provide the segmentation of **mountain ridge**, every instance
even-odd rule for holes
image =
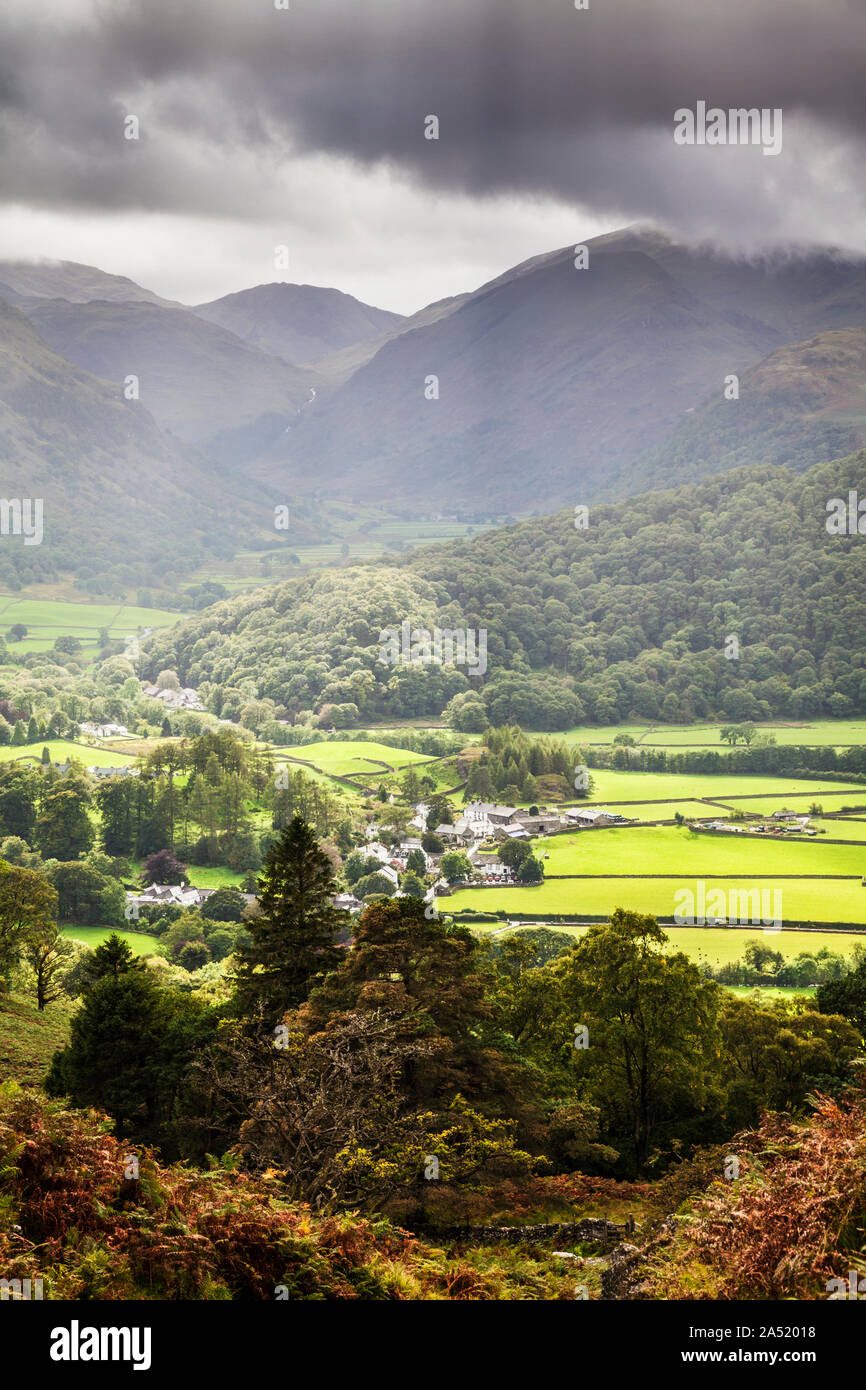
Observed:
[[[334,390],[255,466],[258,477],[303,489],[314,464],[318,487],[339,488],[351,496],[435,505],[459,489],[497,493],[503,510],[526,513],[573,501],[587,502],[605,497],[610,479],[627,475],[629,465],[672,434],[683,414],[703,401],[714,385],[721,395],[726,375],[745,371],[784,343],[832,328],[866,326],[866,259],[813,252],[760,263],[678,245],[662,235],[628,231],[589,241],[589,270],[574,269],[574,247],[533,257],[468,295],[449,313],[391,339]],[[439,377],[439,400],[425,397],[425,382]]]
[[[0,261],[0,281],[4,287],[25,298],[62,298],[74,303],[85,303],[97,298],[112,302],[145,302],[159,304],[164,307],[181,307],[177,301],[167,299],[144,287],[127,277],[113,274],[83,263],[69,261],[41,259],[30,261]]]

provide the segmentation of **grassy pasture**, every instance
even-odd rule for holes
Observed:
[[[278,771],[282,766],[293,772],[301,771],[310,781],[317,782],[331,793],[335,793],[347,800],[358,802],[362,799],[360,791],[350,783],[342,783],[338,786],[334,784],[333,776],[320,770],[295,761],[288,760],[283,756],[276,755],[275,766]],[[378,786],[379,781],[386,779],[383,771],[380,776],[376,777],[375,785]],[[371,783],[373,779],[370,773]]]
[[[807,797],[778,795],[774,796],[748,797],[725,796],[716,801],[714,805],[709,807],[711,815],[716,815],[724,819],[726,815],[735,810],[744,812],[749,816],[766,817],[774,811],[787,808],[808,815],[810,806],[815,803],[821,806],[822,810],[829,811],[841,810],[842,806],[852,804],[852,791],[837,792],[822,787],[816,795]],[[863,801],[862,795],[858,800]]]
[[[203,889],[216,889],[222,887],[239,887],[244,875],[231,870],[228,866],[220,865],[213,865],[201,866],[189,865],[187,875],[191,884],[195,887]]]
[[[837,818],[829,818],[823,817],[813,821],[814,826],[823,830],[826,834],[820,838],[830,838],[861,842],[866,842],[866,818],[860,819],[848,816]]]
[[[549,880],[535,887],[514,886],[491,888],[462,889],[442,901],[446,911],[520,912],[542,921],[548,913],[565,914],[608,915],[618,907],[670,918],[676,909],[678,889],[689,888],[695,893],[695,881],[703,876],[699,873],[663,879],[610,878]],[[708,880],[707,890],[747,892],[765,890],[773,901],[774,890],[782,893],[782,916],[786,919],[813,923],[844,922],[866,925],[866,889],[859,880],[831,881],[815,879],[781,881],[777,878],[738,877]]]
[[[485,530],[490,523],[396,517],[371,507],[350,506],[336,502],[327,502],[317,509],[318,521],[327,527],[328,539],[305,539],[303,532],[290,534],[284,545],[263,550],[239,550],[231,560],[213,561],[196,573],[195,580],[211,579],[220,582],[234,594],[262,584],[280,582],[309,568],[329,567],[373,559],[419,546],[446,542]]]
[[[203,889],[216,889],[223,886],[239,887],[244,875],[236,872],[224,865],[209,865],[203,866],[187,865],[187,877],[192,886]],[[143,868],[143,859],[130,859],[130,881],[139,879]]]
[[[740,998],[746,998],[760,1005],[769,1004],[777,1000],[784,1000],[809,997],[815,994],[814,988],[781,987],[771,987],[725,986],[728,991]]]
[[[643,747],[673,748],[704,747],[728,751],[729,745],[720,741],[722,722],[689,725],[629,724],[613,726],[580,726],[569,730],[563,735],[568,741],[588,745],[612,745],[617,734],[629,734]],[[764,723],[756,725],[759,731],[773,735],[779,746],[839,747],[866,744],[866,719],[822,720],[797,723]]]
[[[657,801],[640,804],[628,804],[618,808],[612,803],[607,803],[613,809],[621,809],[621,813],[630,819],[642,822],[650,822],[674,818],[677,812],[688,818],[707,819],[723,817],[725,813],[704,802],[692,800]]]
[[[86,766],[115,767],[128,766],[136,761],[132,753],[122,753],[61,739],[54,739],[23,746],[0,745],[0,762],[40,762],[43,747],[48,746],[52,762],[66,762],[74,759]]]
[[[130,949],[139,956],[147,956],[155,954],[158,948],[158,938],[143,933],[102,926],[74,926],[63,927],[60,935],[82,943],[94,950],[111,935],[116,934],[129,945]]]
[[[774,874],[805,874],[817,876],[866,873],[866,846],[823,844],[818,840],[786,840],[743,835],[721,836],[698,833],[679,826],[648,826],[644,828],[610,829],[554,836],[533,842],[536,852],[545,854],[545,875],[576,874],[626,875],[630,873],[667,874],[691,877],[712,874],[768,879]]]
[[[381,764],[387,764],[389,768],[401,770],[410,765],[419,765],[431,760],[428,756],[409,750],[391,747],[372,741],[341,741],[316,743],[275,750],[278,756],[290,762],[295,758],[310,763],[321,772],[334,776],[355,775],[372,777],[387,770]]]
[[[732,963],[741,959],[748,941],[758,939],[780,953],[785,960],[792,960],[802,953],[813,954],[823,948],[844,956],[850,955],[856,943],[866,944],[866,934],[861,936],[850,933],[787,931],[766,935],[757,928],[727,928],[665,927],[668,943],[665,949],[682,951],[697,963],[705,962],[715,966]],[[554,928],[578,939],[588,928],[583,925],[557,924]],[[775,991],[760,989],[761,999],[772,993],[782,994],[811,993],[807,990],[783,990]],[[480,926],[472,929],[481,933],[499,929]],[[744,987],[736,993],[751,994],[754,987]]]
[[[625,724],[623,725],[585,725],[572,728],[564,732],[561,737],[571,743],[604,746],[613,744],[615,736],[619,734],[631,735],[637,743],[644,743],[650,730],[650,724]]]
[[[827,720],[801,724],[764,724],[757,726],[761,731],[772,735],[779,746],[839,747],[849,745],[863,745],[866,741],[866,720],[846,721]],[[703,743],[708,746],[726,748],[720,737],[721,724],[711,725],[655,729],[642,740],[642,745],[674,748]]]
[[[709,799],[724,802],[736,802],[747,796],[761,796],[777,799],[795,795],[825,803],[832,796],[838,804],[851,801],[853,793],[866,804],[866,787],[813,780],[767,776],[737,776],[619,771],[603,769],[591,769],[592,788],[588,801],[613,806],[627,801],[646,802],[657,799],[668,801]],[[761,807],[757,810],[773,810],[773,806]],[[714,808],[708,807],[706,814],[712,816]],[[807,800],[803,809],[809,809]],[[744,810],[750,804],[743,802]]]
[[[183,615],[165,610],[112,603],[90,603],[51,599],[35,599],[0,593],[0,634],[6,637],[10,654],[13,659],[16,653],[47,650],[59,636],[75,636],[81,641],[83,650],[96,651],[100,628],[107,628],[111,639],[121,639],[134,635],[138,629],[167,627],[179,621]],[[27,637],[17,642],[8,638],[9,628],[18,622],[24,624],[28,630]]]

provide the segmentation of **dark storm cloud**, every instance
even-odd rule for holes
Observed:
[[[290,11],[277,11],[270,0],[145,0],[137,4],[73,4],[34,21],[32,5],[14,0],[0,22],[0,182],[5,200],[39,206],[171,210],[207,216],[267,216],[278,208],[293,155],[329,153],[367,166],[384,162],[431,189],[555,197],[600,211],[665,219],[681,225],[715,223],[794,233],[801,208],[826,204],[829,235],[861,216],[862,138],[866,122],[866,4],[859,0],[591,0],[588,12],[564,0],[291,0]],[[700,99],[712,105],[784,108],[786,145],[779,159],[762,158],[760,149],[677,149],[672,140],[673,112]],[[122,117],[129,110],[142,118],[141,141],[122,139]],[[441,118],[440,141],[423,140],[423,117],[432,112]]]

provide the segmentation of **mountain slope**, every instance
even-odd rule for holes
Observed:
[[[303,488],[314,467],[317,486],[347,495],[458,510],[465,494],[495,496],[500,510],[540,512],[568,502],[590,502],[610,495],[613,476],[628,491],[630,464],[670,436],[684,413],[723,388],[726,375],[745,371],[784,343],[825,330],[866,325],[866,260],[847,260],[830,251],[749,263],[713,251],[687,249],[654,232],[628,230],[590,241],[589,269],[576,271],[572,247],[535,258],[489,283],[436,322],[399,334],[274,447],[261,469],[269,481]],[[432,374],[439,378],[439,400],[425,398],[425,383]]]
[[[68,261],[39,261],[35,262],[1,261],[0,266],[0,283],[24,297],[61,298],[78,303],[83,303],[96,299],[114,302],[146,302],[172,308],[176,302],[161,297],[124,276],[113,275],[92,266]]]
[[[293,712],[330,721],[330,705],[356,706],[358,719],[438,715],[454,696],[474,691],[492,723],[518,722],[529,728],[569,728],[585,719],[602,723],[655,719],[805,717],[866,711],[866,677],[859,654],[866,557],[861,537],[827,533],[827,501],[854,488],[866,496],[866,452],[797,474],[761,465],[618,504],[592,507],[588,529],[576,530],[572,511],[524,521],[465,540],[414,552],[405,559],[326,571],[217,605],[151,641],[148,669],[176,668],[185,683],[214,682],[217,710],[241,686]],[[415,627],[485,630],[488,667],[474,675],[464,666],[382,660],[383,631],[407,621]],[[729,634],[739,637],[739,660],[726,659]]]
[[[668,486],[751,463],[782,464],[799,472],[825,459],[844,456],[866,445],[866,328],[825,332],[802,343],[786,344],[742,376],[738,401],[726,401],[717,394],[685,417],[668,440],[629,467],[622,491],[642,486]]]
[[[19,305],[52,348],[77,365],[120,386],[129,373],[139,376],[141,399],[160,424],[187,441],[217,448],[229,441],[235,452],[277,435],[296,418],[318,380],[312,371],[295,369],[245,343],[231,333],[183,308],[167,308],[151,303],[70,303],[63,300],[29,299]]]
[[[454,312],[470,297],[466,293],[439,301],[423,308],[375,338],[365,339],[320,359],[315,364],[316,370],[323,379],[324,394],[347,380],[357,370],[371,360],[383,346],[404,334],[436,322]]]
[[[192,308],[197,315],[232,332],[251,345],[291,363],[312,363],[331,353],[383,334],[403,322],[401,315],[369,306],[338,290],[283,282],[259,285]]]
[[[68,567],[99,589],[99,576],[121,572],[129,583],[158,574],[172,556],[180,571],[193,566],[206,550],[226,549],[229,524],[213,497],[213,479],[204,459],[190,452],[162,432],[142,404],[124,401],[120,392],[66,361],[47,346],[21,312],[0,300],[0,452],[4,497],[43,498],[45,536],[42,544],[25,546],[22,537],[8,536],[0,540],[0,575],[46,576]],[[116,581],[104,591],[117,592]]]

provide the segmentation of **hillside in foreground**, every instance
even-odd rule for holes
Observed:
[[[724,1179],[715,1178],[698,1197],[685,1202],[677,1218],[668,1221],[634,1260],[621,1288],[623,1296],[670,1300],[771,1300],[848,1298],[850,1270],[863,1271],[863,1234],[866,1217],[866,1095],[861,1084],[843,1098],[814,1097],[814,1114],[806,1122],[783,1113],[767,1114],[755,1129],[733,1138]]]
[[[574,1275],[549,1255],[473,1250],[451,1256],[385,1221],[349,1215],[321,1217],[282,1198],[277,1180],[266,1175],[254,1178],[221,1166],[206,1172],[159,1164],[145,1151],[139,1151],[139,1180],[125,1179],[129,1148],[112,1137],[106,1117],[73,1111],[10,1085],[0,1088],[0,1264],[7,1279],[43,1278],[45,1298],[56,1300],[182,1299],[203,1300],[541,1300],[573,1298]]]
[[[866,1207],[866,1098],[861,1088],[840,1099],[818,1098],[809,1120],[773,1113],[721,1149],[704,1151],[645,1188],[643,1229],[604,1255],[585,1246],[557,1256],[551,1248],[574,1245],[568,1236],[517,1246],[496,1243],[492,1235],[439,1248],[379,1217],[321,1216],[283,1198],[276,1173],[252,1177],[223,1165],[204,1172],[159,1164],[147,1150],[138,1150],[139,1179],[124,1177],[131,1154],[110,1134],[110,1121],[94,1112],[74,1111],[9,1083],[0,1089],[0,1262],[9,1280],[40,1277],[46,1300],[178,1300],[551,1301],[581,1297],[629,1300],[764,1300],[848,1297],[849,1270],[858,1267]],[[618,1185],[633,1208],[634,1184],[602,1184],[609,1208]],[[740,1167],[732,1178],[732,1156]]]
[[[43,1080],[54,1051],[68,1043],[70,1022],[69,1004],[62,1006],[57,1002],[52,1009],[39,1012],[34,1001],[24,994],[0,991],[0,1076],[15,1078],[25,1084],[38,1084]]]

